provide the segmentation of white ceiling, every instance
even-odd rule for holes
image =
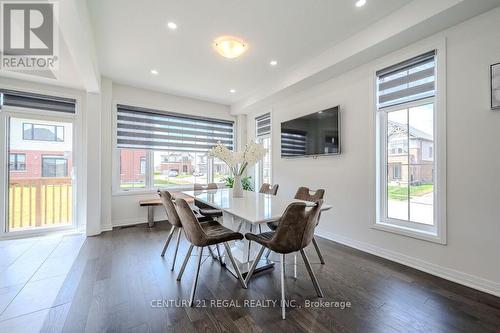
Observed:
[[[367,5],[359,9],[354,6],[355,0],[240,0],[212,0],[208,1],[194,0],[171,1],[149,0],[88,0],[98,59],[101,74],[118,82],[140,87],[228,104],[233,104],[248,97],[262,85],[290,72],[310,59],[360,31],[411,1],[409,0],[367,0]],[[242,38],[249,43],[249,50],[238,59],[224,59],[212,50],[212,40],[221,35],[234,35]],[[165,24],[171,20],[179,24],[176,31],[169,30]],[[272,68],[268,62],[273,59],[279,60],[278,66]],[[152,67],[161,73],[157,76],[149,74]],[[233,95],[228,91],[234,88],[237,92]]]

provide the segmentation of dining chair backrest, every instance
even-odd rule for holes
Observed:
[[[163,205],[166,211],[168,220],[173,226],[178,227],[182,227],[182,225],[173,200],[173,198],[170,192],[165,190],[159,190],[158,193],[161,199]]]
[[[276,184],[273,186],[267,183],[263,183],[259,191],[259,193],[269,194],[274,195],[276,195],[278,190],[279,186],[280,185]]]
[[[286,209],[279,221],[278,226],[270,242],[273,251],[286,254],[287,253],[296,252],[301,250],[310,244],[313,238],[316,225],[323,201],[324,200],[318,200],[312,208],[308,209],[305,203],[298,202],[290,204]]]
[[[207,235],[203,230],[199,222],[188,203],[182,198],[176,198],[175,202],[177,210],[179,216],[187,239],[195,246],[205,246],[206,244]]]
[[[295,199],[297,199],[307,201],[315,202],[321,199],[323,199],[325,193],[325,189],[319,189],[315,191],[308,189],[310,188],[304,187],[299,187],[295,195]]]
[[[207,185],[196,183],[194,185],[194,191],[211,190],[217,189],[218,187],[216,183],[208,183]]]

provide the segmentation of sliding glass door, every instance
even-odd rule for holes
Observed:
[[[73,122],[53,117],[41,117],[21,116],[14,114],[7,117],[8,127],[7,137],[8,141],[7,158],[8,162],[7,217],[6,232],[17,232],[55,228],[73,225],[73,205],[74,201],[73,170]]]

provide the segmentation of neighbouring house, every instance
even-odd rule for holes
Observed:
[[[24,183],[29,180],[37,180],[41,178],[70,178],[72,167],[72,124],[55,123],[47,121],[38,121],[35,123],[31,120],[29,121],[17,118],[11,118],[10,125],[9,174],[9,179],[11,183],[15,182],[22,179]]]
[[[194,172],[207,173],[206,167],[200,170],[200,165],[206,166],[206,161],[207,155],[204,156],[200,154],[197,156],[201,161],[197,164],[199,165],[198,170],[195,170],[195,166],[192,164],[195,159],[195,153],[166,152],[161,154],[160,160],[160,164],[155,167],[155,171],[167,175],[171,171],[177,172],[179,174],[191,174]]]
[[[121,183],[145,183],[146,165],[146,151],[137,149],[122,149],[120,152],[120,177]]]
[[[393,121],[388,121],[388,181],[393,184],[398,185],[419,185],[433,182],[433,165],[434,147],[432,135],[410,126]]]

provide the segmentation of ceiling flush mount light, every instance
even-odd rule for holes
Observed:
[[[236,91],[235,89],[230,89],[229,92],[233,94],[237,92]]]
[[[235,58],[241,55],[248,49],[248,45],[242,40],[235,37],[227,36],[222,36],[217,38],[214,42],[214,47],[217,52],[222,56],[230,59]]]
[[[366,0],[358,0],[355,4],[356,7],[362,7],[366,4]]]
[[[168,28],[172,30],[176,30],[177,28],[177,24],[174,22],[168,22],[167,25]]]
[[[158,70],[154,69],[150,69],[152,70],[150,71],[152,75],[158,75],[159,74]]]
[[[272,66],[275,66],[279,63],[275,60],[271,60],[269,64]]]

